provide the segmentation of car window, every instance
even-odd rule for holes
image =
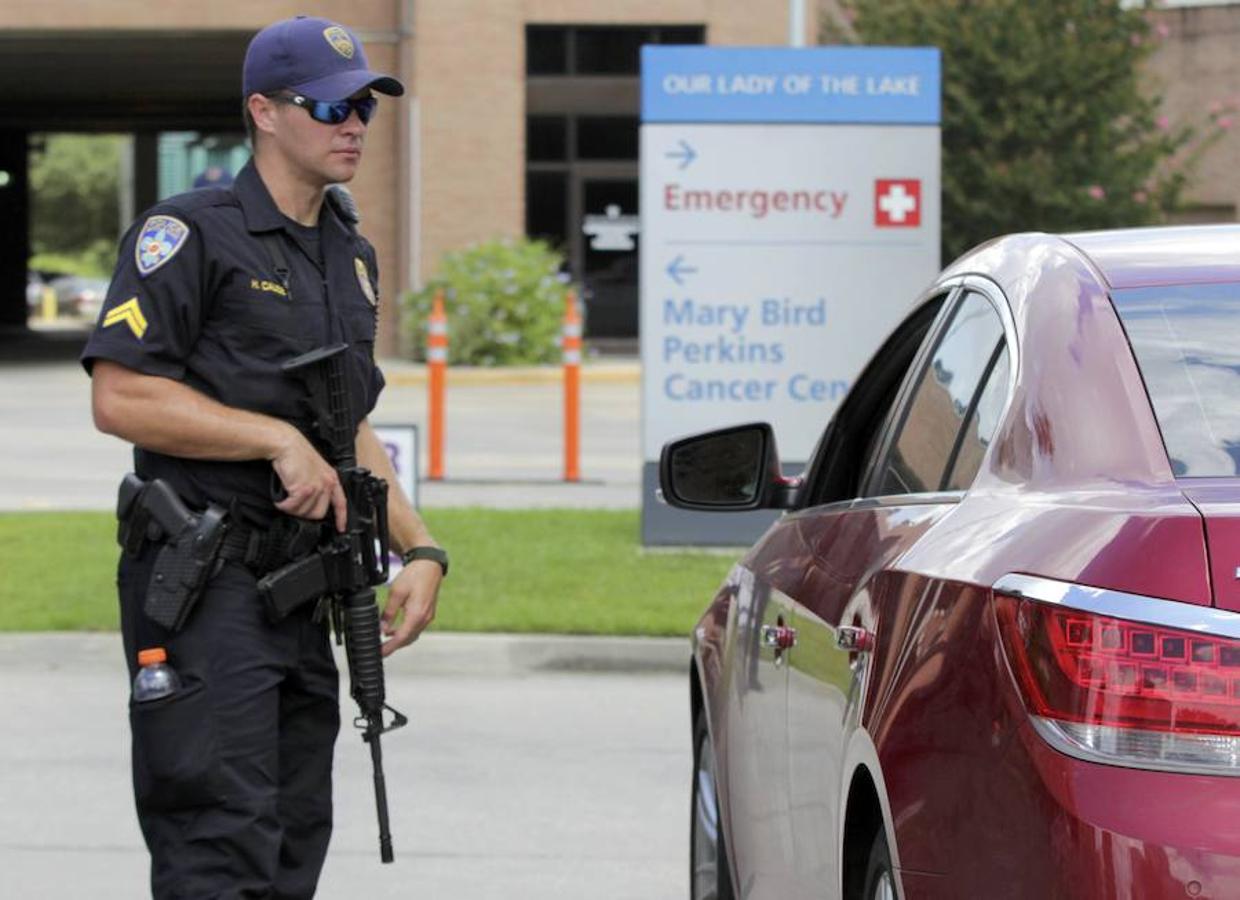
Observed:
[[[950,292],[945,292],[931,297],[915,309],[892,333],[878,350],[854,383],[845,400],[828,425],[806,473],[806,505],[812,506],[852,499],[862,495],[862,484],[900,389]]]
[[[1240,319],[1240,284],[1221,284],[1149,287],[1114,291],[1112,297],[1145,382],[1174,474],[1185,477],[1227,477],[1240,475],[1240,408],[1235,401],[1240,394],[1240,342],[1236,337]]]
[[[943,489],[951,491],[968,489],[980,468],[982,460],[996,428],[1007,398],[1010,372],[1008,350],[1002,341],[995,352],[991,366],[977,399],[976,404],[958,438],[958,446]]]
[[[969,292],[961,300],[902,411],[903,420],[881,471],[878,494],[885,495],[932,492],[941,490],[962,427],[974,408],[974,400],[993,359],[1003,335],[1002,322],[985,296]]]

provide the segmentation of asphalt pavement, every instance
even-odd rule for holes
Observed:
[[[660,900],[687,896],[687,823],[691,766],[686,678],[688,647],[684,641],[647,642],[652,666],[644,672],[588,672],[577,662],[581,643],[504,637],[431,635],[394,657],[388,672],[388,700],[411,717],[410,726],[383,738],[396,862],[379,863],[369,753],[355,731],[344,725],[337,746],[334,791],[337,823],[319,891],[320,898],[415,898],[463,900]],[[125,674],[117,637],[109,635],[0,636],[0,715],[9,733],[0,748],[0,852],[5,896],[63,900],[126,900],[147,895],[147,857],[134,816],[130,793]],[[341,706],[344,723],[354,716],[350,700]]]

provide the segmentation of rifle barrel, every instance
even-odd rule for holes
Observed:
[[[371,749],[373,775],[379,831],[380,854],[382,863],[390,863],[394,861],[394,853],[390,830],[385,778],[382,766],[382,756],[379,731],[382,727],[382,722],[371,722],[368,727],[375,732],[367,738]]]

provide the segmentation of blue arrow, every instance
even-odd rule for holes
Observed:
[[[667,266],[666,271],[671,278],[679,285],[683,285],[684,283],[682,276],[695,273],[698,271],[695,267],[691,267],[683,265],[684,259],[683,255],[679,255]]]
[[[666,153],[665,157],[673,159],[678,159],[682,161],[678,169],[683,170],[689,166],[696,158],[698,154],[693,149],[684,139],[679,141],[680,150]]]

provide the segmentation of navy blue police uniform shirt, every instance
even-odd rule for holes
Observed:
[[[358,423],[372,411],[385,381],[373,360],[378,298],[376,261],[372,245],[350,228],[328,201],[324,203],[318,231],[299,226],[279,212],[251,161],[228,189],[200,189],[160,202],[122,237],[117,266],[100,317],[80,359],[89,373],[95,360],[107,359],[142,373],[180,381],[223,404],[287,420],[306,432],[310,424],[302,383],[280,371],[282,363],[319,346],[346,342],[351,406]],[[265,460],[234,462],[185,459],[135,447],[135,469],[141,477],[166,479],[188,503],[202,509],[208,501],[232,508],[252,525],[266,526],[276,513],[272,498],[272,466]],[[284,259],[274,260],[263,235],[277,235]],[[283,265],[289,269],[287,288],[276,270]]]

